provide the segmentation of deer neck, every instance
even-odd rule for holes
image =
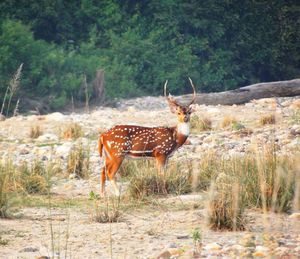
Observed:
[[[179,146],[183,145],[187,138],[188,138],[190,130],[190,126],[188,122],[179,122],[176,127],[176,137],[178,145]]]

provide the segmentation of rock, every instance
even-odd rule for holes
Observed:
[[[225,248],[224,247],[224,251],[238,251],[236,252],[241,253],[245,251],[246,249],[245,247],[237,244],[231,246],[229,246]]]
[[[270,251],[271,250],[267,247],[263,246],[256,246],[255,251],[253,254],[253,256],[258,257],[264,257],[268,255]]]
[[[31,152],[27,149],[21,149],[19,152],[20,155],[26,155],[30,153]]]
[[[0,121],[5,121],[6,117],[2,114],[0,114]]]
[[[26,247],[22,249],[18,252],[22,252],[20,253],[25,252],[37,252],[40,250],[38,248],[34,247]]]
[[[288,254],[290,249],[286,247],[277,247],[274,252],[276,254],[274,255],[283,256]]]
[[[69,154],[71,150],[73,147],[73,143],[69,142],[68,142],[64,143],[65,144],[59,146],[55,149],[56,155],[60,156],[64,158],[66,158]]]
[[[296,99],[298,100],[294,100],[289,107],[290,109],[295,110],[295,111],[300,109],[300,99]]]
[[[159,254],[159,255],[154,258],[158,259],[168,259],[172,256],[170,252],[168,251],[163,251],[163,252]]]
[[[56,113],[52,113],[45,116],[46,118],[46,120],[61,121],[65,121],[66,117],[65,119],[65,115],[63,115],[63,114],[59,112],[54,112]]]
[[[291,219],[300,220],[300,212],[294,212],[296,213],[292,213],[289,217]]]
[[[69,179],[76,179],[77,177],[75,173],[73,173],[69,175]]]
[[[183,252],[183,250],[178,248],[168,248],[168,250],[167,250],[171,255],[172,256],[176,256],[176,257],[181,255]]]
[[[210,243],[203,247],[205,250],[221,250],[222,248],[222,246],[220,244],[216,243]]]
[[[36,141],[37,142],[43,143],[44,142],[57,142],[59,139],[57,135],[49,133],[42,135],[37,138]]]
[[[239,243],[241,245],[245,247],[255,247],[255,236],[252,234],[249,234],[245,235]]]

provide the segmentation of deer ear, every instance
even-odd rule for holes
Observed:
[[[168,102],[170,109],[172,113],[176,113],[177,111],[178,106],[175,101],[176,100],[172,100],[171,98],[166,99],[168,100]]]
[[[196,111],[196,108],[194,104],[191,104],[188,109],[189,112],[192,113]]]

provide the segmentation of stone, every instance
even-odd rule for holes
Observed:
[[[274,252],[276,256],[277,255],[280,256],[284,256],[284,255],[288,254],[290,249],[287,247],[277,247]]]
[[[289,217],[291,219],[300,220],[300,212],[294,212],[296,213],[292,213]]]
[[[58,146],[55,150],[56,151],[56,155],[66,158],[69,154],[70,152],[73,147],[73,143],[69,142],[67,142],[62,145]]]
[[[67,119],[65,118],[66,116],[59,112],[54,112],[56,113],[53,113],[46,115],[46,120],[50,120],[51,122],[51,120],[56,121],[64,121]]]
[[[157,259],[168,259],[172,256],[170,252],[166,250],[166,251],[161,252],[158,256],[154,257]]]
[[[40,250],[38,248],[34,247],[26,247],[22,249],[18,252],[37,252]]]
[[[216,243],[210,243],[203,247],[205,250],[221,250],[222,248],[222,246],[220,244]]]
[[[59,139],[57,135],[49,133],[45,134],[44,134],[40,136],[36,139],[36,142],[41,142],[39,143],[48,142],[57,142]]]

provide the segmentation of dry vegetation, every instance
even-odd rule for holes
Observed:
[[[137,231],[144,226],[133,223],[138,218],[146,218],[145,225],[153,212],[153,225],[142,232],[143,238],[154,237],[158,239],[167,234],[161,231],[173,214],[182,212],[173,227],[180,222],[191,223],[190,235],[186,239],[193,242],[194,256],[202,254],[204,238],[208,231],[224,230],[235,231],[252,231],[253,225],[248,211],[257,211],[265,216],[272,215],[279,217],[300,210],[300,165],[298,153],[289,153],[279,152],[275,138],[260,145],[253,141],[244,153],[231,153],[208,149],[197,157],[191,158],[194,153],[187,153],[179,159],[170,159],[166,172],[162,173],[157,171],[154,161],[148,160],[125,160],[118,174],[122,196],[113,198],[108,191],[106,198],[99,197],[98,193],[99,185],[95,188],[88,185],[93,181],[99,183],[99,171],[95,177],[92,152],[97,152],[94,146],[90,145],[91,138],[84,142],[80,141],[84,134],[83,126],[73,123],[66,126],[60,136],[68,143],[72,145],[67,154],[62,153],[62,158],[54,159],[36,155],[34,161],[21,163],[13,160],[10,155],[3,156],[0,162],[0,217],[16,219],[24,217],[19,212],[26,208],[46,208],[46,212],[40,218],[47,217],[47,236],[51,238],[51,253],[55,258],[55,253],[67,254],[66,258],[72,258],[68,244],[71,234],[68,229],[63,234],[50,225],[61,220],[55,213],[60,214],[64,209],[77,216],[73,223],[87,227],[91,225],[97,226],[102,225],[110,226],[114,224],[121,229],[122,224],[126,225],[126,236],[133,235],[131,231]],[[243,118],[231,116],[220,117],[219,121],[213,121],[207,117],[201,117],[196,114],[193,118],[191,124],[193,134],[202,134],[208,138],[217,131],[228,134],[236,141],[247,137],[251,138],[255,128],[250,128]],[[123,242],[117,240],[119,232],[109,231],[106,237],[112,255],[114,242]],[[9,246],[13,239],[0,231],[0,246]],[[295,110],[288,120],[292,125],[299,125],[299,110]],[[87,184],[80,187],[80,192],[69,193],[69,188],[82,182]],[[197,194],[197,200],[190,204],[180,199]],[[272,124],[272,116],[264,116],[264,122],[259,125]],[[68,216],[62,219],[64,228],[71,228]],[[161,211],[167,214],[167,219],[159,220],[158,216]],[[193,222],[187,212],[194,212],[198,215]],[[43,146],[51,145],[60,148],[55,142],[37,144]],[[40,127],[32,127],[31,131],[43,132]],[[252,123],[257,126],[257,121],[263,121],[258,116]],[[297,138],[299,134],[296,127],[293,138]],[[60,193],[59,185],[64,187],[64,195]],[[35,138],[40,134],[32,133],[30,139]],[[223,145],[222,140],[217,140],[215,145]],[[204,222],[209,230],[202,230]],[[267,230],[267,225],[260,225],[263,230]],[[237,252],[235,256],[242,256],[243,252]],[[258,127],[261,130],[269,127]],[[199,217],[200,212],[205,216]],[[249,254],[253,256],[254,250]],[[38,217],[34,213],[33,218]],[[82,218],[88,218],[85,222]]]

